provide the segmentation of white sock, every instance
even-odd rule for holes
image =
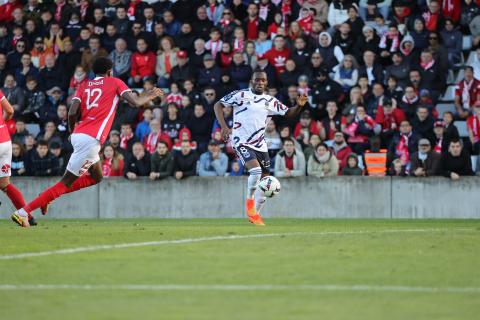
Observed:
[[[261,177],[262,173],[261,167],[256,167],[249,170],[249,174],[247,188],[247,198],[251,199],[253,196],[257,187],[259,181]]]
[[[19,215],[19,216],[24,217],[28,217],[28,213],[22,208],[17,211]]]
[[[266,201],[266,198],[262,190],[261,190],[257,188],[254,195],[255,202],[255,206],[257,213],[261,214],[260,213],[264,206]]]

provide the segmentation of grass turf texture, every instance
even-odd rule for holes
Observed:
[[[23,230],[4,220],[0,221],[0,255],[35,252],[95,245],[234,235],[299,232],[303,233],[372,231],[367,233],[280,236],[139,247],[0,261],[0,285],[68,284],[114,285],[118,284],[155,285],[171,284],[182,285],[392,285],[418,287],[467,287],[480,288],[480,221],[370,220],[309,220],[269,219],[267,228],[254,228],[243,219],[208,220],[41,220],[39,227]],[[476,319],[480,311],[480,292],[434,292],[291,290],[234,291],[204,290],[142,290],[91,290],[53,289],[49,290],[0,290],[0,319],[276,319]],[[387,231],[394,229],[442,229],[437,231],[396,233]]]

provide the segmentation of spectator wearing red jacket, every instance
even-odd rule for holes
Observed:
[[[300,120],[297,124],[294,131],[294,137],[302,146],[306,146],[309,144],[309,140],[311,135],[319,135],[320,133],[316,121],[312,121],[311,113],[306,109],[300,116]]]
[[[348,135],[348,142],[354,152],[358,154],[363,155],[365,150],[369,147],[369,139],[374,133],[374,129],[376,125],[375,121],[367,114],[364,106],[357,106],[355,115],[351,122],[348,124],[344,130],[344,133]]]
[[[167,145],[169,150],[171,150],[173,145],[170,137],[166,133],[162,132],[161,127],[160,121],[157,119],[152,119],[150,122],[150,133],[144,137],[143,145],[148,153],[152,154],[156,151],[157,143],[160,141],[164,141]]]
[[[197,148],[197,144],[196,142],[191,140],[192,139],[191,135],[191,131],[187,128],[181,128],[179,132],[179,141],[176,143],[175,144],[173,148],[174,151],[181,151],[181,146],[182,142],[186,141],[190,142],[190,145],[191,149],[195,151]]]
[[[463,80],[459,82],[456,86],[455,95],[455,104],[458,116],[464,119],[468,117],[472,110],[472,106],[480,99],[480,81],[474,78],[474,72],[472,67],[468,66],[465,69],[465,75]]]
[[[286,61],[290,55],[290,49],[286,48],[286,44],[285,37],[281,35],[277,35],[274,40],[274,47],[266,52],[265,56],[270,64],[276,68],[277,74],[285,71],[285,67]]]
[[[467,127],[469,135],[469,138],[472,145],[473,153],[474,155],[478,155],[480,152],[480,103],[477,103],[474,107],[474,113],[468,117],[467,122]]]
[[[336,132],[334,136],[334,142],[333,140],[332,150],[339,163],[340,169],[340,173],[347,164],[347,161],[350,154],[352,154],[352,150],[346,143],[344,134],[341,132]]]
[[[381,126],[381,131],[380,135],[383,146],[386,146],[393,136],[394,134],[398,132],[401,122],[406,119],[405,113],[401,108],[392,106],[392,100],[387,98],[383,100],[383,105],[384,106],[380,105],[377,110],[375,120],[376,123]]]
[[[141,87],[143,82],[148,79],[152,79],[155,75],[156,61],[156,56],[153,52],[148,50],[148,45],[145,39],[137,39],[137,51],[132,55],[131,72],[131,77],[128,82],[131,87]]]
[[[18,8],[23,8],[22,4],[20,0],[8,0],[7,2],[0,6],[0,21],[7,23],[12,22],[14,18],[13,17],[13,11]]]

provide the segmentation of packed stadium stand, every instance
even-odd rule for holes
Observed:
[[[355,2],[344,0],[310,0],[204,1],[194,0],[160,1],[82,0],[29,1],[9,0],[0,5],[0,88],[16,111],[8,125],[13,141],[12,172],[14,176],[55,176],[63,173],[72,149],[69,139],[67,117],[70,101],[81,83],[95,77],[91,70],[95,58],[108,56],[114,63],[114,76],[121,79],[140,95],[155,86],[163,88],[167,94],[163,101],[155,101],[141,109],[120,103],[108,141],[101,151],[104,176],[123,176],[128,179],[146,176],[153,180],[174,177],[181,179],[190,176],[241,176],[245,171],[230,144],[223,141],[212,107],[221,97],[236,90],[248,88],[252,73],[258,69],[267,73],[270,93],[289,107],[294,106],[298,95],[308,95],[309,103],[297,119],[274,118],[267,126],[265,134],[272,163],[272,174],[281,177],[305,176],[320,177],[343,175],[443,176],[455,179],[462,175],[475,175],[480,145],[480,1],[468,0],[362,0]],[[229,127],[233,125],[232,109],[224,108]]]

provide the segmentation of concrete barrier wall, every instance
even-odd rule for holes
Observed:
[[[319,179],[306,177],[302,178],[281,180],[282,190],[279,196],[268,200],[264,212],[265,217],[334,218],[480,218],[480,179],[473,177],[454,182],[441,177],[424,179],[400,178],[339,177]],[[60,198],[51,206],[49,217],[54,218],[125,218],[148,217],[171,218],[238,218],[244,216],[244,200],[246,189],[246,178],[203,178],[193,177],[182,181],[171,179],[151,182],[147,179],[128,181],[122,178],[106,179],[99,185]],[[45,188],[57,182],[57,178],[15,178],[14,183],[22,190],[28,202]],[[0,217],[7,218],[14,209],[6,196],[0,192]]]

